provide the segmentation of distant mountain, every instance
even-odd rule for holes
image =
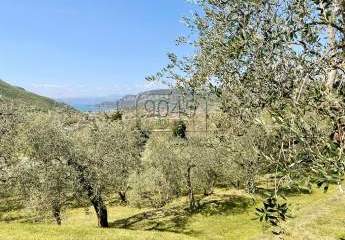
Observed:
[[[206,108],[206,101],[209,108],[217,104],[217,100],[215,94],[211,93],[197,94],[193,97],[191,93],[184,92],[177,89],[157,89],[155,90],[150,90],[139,93],[135,95],[126,95],[122,97],[116,101],[106,101],[96,105],[95,107],[96,111],[128,110],[132,110],[137,107],[141,108],[152,107],[152,104],[156,104],[156,107],[164,107],[164,105],[168,104],[170,109],[174,109],[176,106],[176,104],[183,104],[185,106],[191,103],[196,100],[204,106],[201,107]]]
[[[31,106],[33,106],[39,109],[45,110],[62,109],[66,109],[70,108],[65,104],[59,103],[58,102],[46,97],[35,94],[31,92],[27,91],[23,88],[15,86],[12,85],[2,80],[0,80],[0,99],[7,101],[12,101],[15,103]]]
[[[97,97],[75,98],[71,98],[57,99],[57,101],[65,103],[71,106],[80,111],[85,112],[109,111],[116,110],[130,110],[135,108],[137,104],[141,107],[149,103],[146,101],[151,100],[156,101],[165,98],[169,98],[170,100],[169,104],[173,104],[177,101],[178,97],[186,94],[182,94],[179,90],[175,89],[155,89],[141,92],[135,95],[134,94],[124,95],[126,96],[115,95],[104,97]],[[187,93],[189,99],[191,95]]]
[[[95,109],[104,111],[105,110],[119,110],[135,108],[137,103],[137,100],[139,105],[146,100],[155,98],[158,96],[176,95],[178,91],[171,89],[157,89],[155,90],[150,90],[138,93],[139,94],[133,95],[134,94],[124,96],[115,101],[105,101],[101,103],[96,105]]]

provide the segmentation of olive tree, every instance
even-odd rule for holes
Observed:
[[[196,50],[192,56],[180,58],[174,54],[169,54],[170,64],[149,80],[171,80],[174,85],[189,89],[197,89],[211,88],[220,99],[223,121],[217,126],[228,133],[228,139],[235,141],[243,137],[251,137],[251,129],[257,129],[260,142],[250,141],[242,146],[243,152],[251,148],[256,152],[257,160],[253,169],[260,169],[261,162],[266,162],[268,166],[260,170],[259,174],[272,173],[275,177],[275,199],[281,182],[304,178],[316,178],[318,185],[328,184],[331,175],[338,175],[343,173],[343,118],[345,58],[344,49],[345,35],[344,0],[273,0],[263,1],[225,0],[201,0],[196,2],[199,6],[193,16],[184,20],[191,31],[191,38],[179,37],[179,43],[192,45]],[[248,158],[245,165],[250,166],[253,158]]]
[[[1,198],[5,200],[3,203],[6,204],[6,199],[16,199],[17,203],[20,204],[22,199],[16,187],[16,184],[18,175],[15,170],[16,166],[17,154],[16,137],[19,131],[19,125],[25,120],[27,115],[32,109],[29,107],[21,105],[3,97],[1,97],[0,100],[0,194]],[[3,206],[6,208],[9,206]]]
[[[146,147],[143,159],[143,167],[141,171],[131,176],[133,189],[131,190],[132,201],[137,202],[141,205],[147,203],[156,207],[161,207],[173,199],[179,197],[187,195],[190,210],[196,210],[198,206],[197,200],[195,194],[203,194],[207,195],[212,193],[213,189],[221,179],[224,179],[225,169],[231,168],[231,164],[211,147],[216,143],[209,139],[204,139],[200,137],[192,137],[188,139],[178,138],[171,136],[152,136]]]
[[[103,199],[112,194],[118,193],[122,201],[127,202],[126,193],[129,187],[128,180],[130,173],[134,171],[140,166],[140,159],[142,148],[142,144],[141,133],[136,129],[121,121],[106,121],[103,119],[94,119],[73,134],[74,143],[83,158],[82,162],[88,169],[92,175],[91,181],[94,189],[97,193],[99,200],[102,200],[102,205],[99,209],[99,217],[105,221],[107,214],[106,206]]]
[[[16,171],[17,175],[15,183],[19,186],[31,202],[39,205],[46,209],[49,205],[58,224],[61,220],[60,211],[68,199],[71,192],[84,194],[95,209],[99,227],[108,227],[108,223],[107,210],[102,195],[98,191],[96,181],[98,172],[88,165],[88,156],[84,155],[85,151],[75,144],[72,137],[75,129],[70,127],[66,122],[63,115],[51,112],[43,114],[33,114],[29,120],[22,125],[18,140],[20,147],[17,154]]]
[[[4,183],[8,181],[10,177],[9,169],[15,157],[15,137],[18,132],[18,128],[17,128],[20,123],[24,121],[26,113],[29,110],[23,106],[21,106],[10,101],[9,100],[0,98],[0,182]]]
[[[68,159],[71,158],[70,142],[65,139],[61,122],[56,114],[51,115],[35,113],[31,114],[30,118],[20,125],[18,133],[16,137],[17,158],[13,172],[16,185],[20,188],[20,193],[24,198],[26,203],[31,207],[43,214],[47,212],[51,212],[57,224],[61,224],[62,219],[61,212],[66,205],[67,201],[73,194],[73,175],[71,167],[67,163]]]

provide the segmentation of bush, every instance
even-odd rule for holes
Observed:
[[[137,174],[133,174],[130,178],[131,191],[129,193],[129,200],[130,204],[139,207],[153,207],[158,208],[162,207],[172,200],[173,196],[173,192],[163,173],[158,169],[154,168],[150,168],[142,173]]]
[[[185,122],[181,120],[176,120],[178,121],[174,121],[173,124],[172,128],[173,134],[176,138],[177,137],[184,139],[186,138],[186,130],[187,128]]]
[[[113,121],[111,122],[116,121],[121,121],[123,117],[123,113],[119,111],[117,111],[110,114],[111,115],[105,114],[105,118],[108,120]]]

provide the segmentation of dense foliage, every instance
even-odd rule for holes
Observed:
[[[182,88],[192,91],[211,89],[220,98],[222,114],[217,125],[219,130],[218,134],[228,151],[228,157],[238,153],[245,177],[246,187],[249,192],[255,192],[258,177],[268,174],[274,179],[274,196],[275,200],[283,187],[295,188],[310,187],[313,182],[327,190],[329,183],[340,183],[344,171],[343,144],[344,95],[342,90],[345,70],[344,46],[345,38],[345,2],[341,0],[331,1],[297,0],[231,1],[201,0],[197,2],[200,7],[191,18],[184,19],[191,32],[191,36],[179,38],[179,43],[191,45],[195,48],[195,54],[181,58],[174,54],[169,54],[170,64],[148,80],[171,81]]]
[[[220,104],[218,114],[211,112],[213,129],[206,134],[188,134],[188,121],[174,120],[169,134],[152,133],[124,113],[102,114],[85,114],[70,112],[41,112],[8,102],[0,101],[0,180],[2,195],[20,197],[24,205],[38,212],[40,216],[50,212],[57,223],[61,225],[63,210],[70,206],[92,205],[97,215],[99,227],[108,227],[107,204],[119,198],[122,204],[131,204],[143,207],[161,207],[179,197],[187,196],[190,212],[196,212],[200,206],[199,200],[204,196],[211,195],[216,187],[235,187],[246,190],[250,194],[258,193],[262,179],[268,179],[269,198],[263,200],[263,207],[257,209],[258,217],[274,226],[287,219],[288,205],[280,202],[286,190],[312,190],[313,183],[327,191],[329,184],[340,184],[345,170],[344,146],[345,132],[345,93],[344,89],[345,59],[345,1],[309,0],[200,0],[195,15],[184,20],[191,31],[191,38],[179,38],[179,44],[189,44],[195,48],[195,54],[179,59],[175,54],[169,54],[170,64],[149,80],[171,81],[175,87],[185,89],[188,93],[213,92]]]

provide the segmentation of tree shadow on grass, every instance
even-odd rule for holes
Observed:
[[[24,208],[22,204],[20,199],[7,197],[2,197],[4,198],[0,198],[0,212],[4,212],[20,210]]]
[[[309,194],[313,193],[310,190],[310,189],[299,187],[281,187],[279,190],[278,194],[287,197],[295,196],[303,194]],[[271,194],[274,193],[274,188],[264,188],[258,187],[256,190],[256,194],[262,197],[266,197]]]
[[[11,215],[1,216],[0,214],[0,222],[11,223],[15,222],[20,223],[30,223],[30,224],[34,223],[38,223],[42,222],[45,218],[44,218],[40,216],[31,215],[27,214],[28,215]]]
[[[172,208],[162,208],[143,212],[124,219],[117,220],[111,223],[109,227],[118,228],[128,229],[135,230],[145,230],[149,231],[152,230],[159,231],[180,232],[184,230],[188,220],[191,215],[191,213],[180,207],[176,207]]]
[[[135,230],[160,231],[179,233],[190,235],[198,233],[187,228],[188,221],[193,215],[198,214],[206,216],[220,215],[239,214],[248,211],[248,208],[253,205],[253,200],[250,198],[245,196],[231,195],[217,195],[209,197],[198,199],[198,209],[192,213],[184,204],[176,207],[164,208],[157,209],[143,212],[124,219],[117,220],[111,223],[109,227]]]
[[[198,212],[206,216],[219,215],[240,214],[248,211],[248,207],[249,208],[255,204],[255,200],[251,198],[246,196],[234,195],[218,195],[216,199],[205,199],[201,201],[200,200],[199,208]]]
[[[5,196],[2,196],[2,198],[0,198],[0,222],[4,222],[8,223],[16,221],[19,222],[34,222],[35,220],[30,214],[26,213],[23,211],[24,207],[21,200],[22,199]]]

